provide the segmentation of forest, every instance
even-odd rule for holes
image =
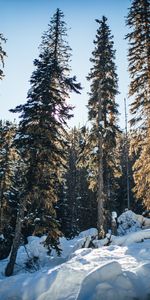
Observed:
[[[34,70],[30,78],[30,88],[27,94],[26,103],[10,109],[11,113],[19,113],[19,122],[17,123],[7,120],[0,120],[0,261],[11,255],[5,271],[6,276],[12,276],[19,246],[27,243],[27,237],[32,235],[40,237],[46,234],[45,247],[47,247],[50,253],[54,248],[60,256],[59,238],[63,236],[70,240],[79,233],[92,227],[97,228],[99,239],[105,238],[107,233],[111,229],[112,215],[114,211],[119,215],[126,209],[130,209],[136,213],[149,212],[150,208],[150,0],[132,0],[126,19],[126,25],[129,33],[124,37],[128,42],[128,68],[130,80],[128,95],[131,100],[130,111],[131,119],[126,121],[126,130],[121,130],[118,123],[119,109],[116,98],[119,92],[117,69],[115,60],[116,54],[113,35],[106,16],[96,20],[97,28],[93,42],[94,48],[90,59],[92,66],[86,79],[90,82],[90,92],[87,96],[88,119],[90,126],[79,126],[69,129],[68,122],[73,116],[73,107],[69,101],[70,93],[82,94],[83,87],[76,77],[71,75],[71,69],[70,65],[71,51],[67,38],[67,26],[63,12],[58,8],[49,22],[47,31],[43,33],[39,47],[40,51],[39,57],[34,59]],[[7,38],[4,31],[0,36],[0,80],[5,80],[5,58],[10,54],[5,52],[5,45]],[[129,120],[131,130],[127,132],[127,124]]]

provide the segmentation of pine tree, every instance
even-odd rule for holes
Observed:
[[[132,134],[132,138],[130,146],[132,156],[134,157],[133,171],[134,177],[134,182],[133,191],[135,194],[136,200],[141,200],[137,202],[136,203],[135,209],[138,213],[142,213],[143,209],[149,210],[150,208],[150,201],[149,197],[150,193],[150,144],[150,129],[147,130],[147,133],[145,130],[137,129],[135,130],[134,130]]]
[[[89,190],[88,183],[88,174],[82,153],[82,147],[84,142],[85,134],[83,136],[82,130],[75,127],[68,134],[68,141],[69,143],[67,153],[67,169],[64,174],[62,183],[61,187],[60,198],[57,211],[59,220],[60,220],[62,232],[67,238],[71,238],[80,232],[89,228],[96,226],[96,212],[95,193]]]
[[[8,256],[12,242],[14,232],[16,217],[16,205],[17,207],[16,198],[16,189],[15,185],[16,167],[19,157],[13,143],[16,132],[16,125],[8,121],[4,122],[1,121],[0,124],[0,233],[2,238],[0,242],[0,259]]]
[[[77,192],[78,172],[77,168],[78,142],[78,133],[76,128],[73,128],[67,135],[68,145],[66,159],[67,157],[66,166],[67,168],[64,173],[61,188],[61,195],[60,197],[58,213],[61,224],[61,228],[63,233],[67,238],[71,238],[75,236],[79,231],[78,222],[78,205]]]
[[[3,70],[4,66],[4,58],[6,57],[6,53],[3,48],[2,45],[2,43],[6,43],[6,39],[4,38],[3,34],[0,33],[0,61],[1,65],[0,70],[0,80],[2,80],[4,76],[2,68]]]
[[[129,70],[131,78],[130,88],[129,91],[129,95],[133,101],[131,105],[131,113],[133,114],[133,118],[131,120],[131,125],[137,128],[138,124],[141,127],[137,130],[136,139],[136,147],[135,152],[138,152],[138,158],[133,167],[134,171],[135,188],[134,189],[136,197],[142,201],[148,208],[150,202],[149,198],[150,190],[149,183],[150,173],[149,150],[150,121],[150,24],[150,0],[133,0],[128,14],[126,23],[129,27],[131,29],[129,34],[125,37],[129,40],[129,51],[128,55],[129,63]]]
[[[79,139],[77,166],[79,172],[78,179],[77,189],[80,201],[78,205],[79,205],[78,218],[79,220],[78,225],[80,229],[80,231],[86,230],[93,227],[95,228],[97,225],[97,209],[96,192],[89,188],[89,171],[87,167],[87,160],[89,152],[89,149],[87,149],[86,148],[87,141],[89,140],[89,136],[90,132],[89,129],[84,126],[80,129],[79,134]]]
[[[50,22],[49,27],[42,37],[42,42],[40,46],[40,53],[39,58],[34,61],[35,70],[32,75],[30,82],[31,86],[27,98],[27,103],[19,106],[11,111],[21,113],[21,119],[16,140],[16,145],[20,150],[22,157],[27,165],[26,180],[26,204],[28,212],[28,217],[33,216],[34,225],[34,234],[40,234],[47,233],[46,245],[47,243],[51,249],[55,248],[59,253],[58,238],[60,234],[56,218],[56,214],[54,206],[57,200],[57,190],[61,173],[61,168],[65,166],[65,150],[67,142],[65,137],[67,122],[72,115],[72,106],[67,103],[70,92],[74,91],[78,93],[81,89],[80,84],[76,83],[76,77],[70,77],[70,69],[69,65],[70,57],[70,48],[67,43],[66,38],[66,23],[63,21],[64,15],[58,8]]]
[[[115,175],[115,169],[114,152],[116,144],[116,135],[118,131],[118,128],[116,124],[118,112],[115,97],[118,93],[118,86],[117,84],[118,80],[116,72],[116,67],[114,62],[115,56],[115,50],[113,50],[113,37],[107,24],[107,18],[103,16],[102,20],[96,20],[99,26],[96,36],[96,40],[94,41],[95,47],[91,61],[94,64],[87,79],[91,80],[91,89],[90,98],[88,103],[89,119],[91,121],[92,125],[89,141],[91,152],[90,156],[91,180],[91,186],[97,190],[98,212],[98,225],[99,235],[103,236],[104,226],[107,230],[108,214],[106,211],[110,211],[111,203],[115,197],[113,188]],[[103,216],[105,212],[107,216]]]
[[[150,25],[149,27],[150,21],[150,0],[133,0],[127,18],[126,23],[130,29],[130,33],[127,34],[126,39],[128,39],[129,45],[128,59],[129,61],[129,70],[131,78],[129,93],[129,97],[133,97],[133,101],[131,105],[131,113],[134,115],[131,121],[131,125],[135,125],[139,122],[145,126],[150,114]]]
[[[142,141],[142,151],[141,151],[139,159],[135,162],[134,167],[134,177],[135,185],[134,190],[137,197],[137,198],[141,200],[143,205],[146,209],[146,210],[150,210],[150,126],[149,129],[147,132],[146,136],[143,136],[144,140],[144,144]]]
[[[119,216],[126,208],[129,208],[128,206],[127,185],[127,176],[128,176],[129,188],[130,209],[138,213],[142,213],[138,209],[136,201],[133,192],[134,183],[133,174],[132,168],[135,162],[136,158],[136,156],[133,150],[131,150],[135,135],[132,138],[132,133],[128,134],[128,138],[124,132],[120,132],[120,133],[117,138],[116,158],[118,159],[118,164],[120,172],[118,173],[120,173],[118,177],[118,185],[119,189],[117,191],[117,211]],[[128,174],[127,173],[127,159],[126,152],[128,149]]]

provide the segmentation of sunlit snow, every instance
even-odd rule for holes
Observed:
[[[83,232],[77,237],[71,240],[67,240],[62,237],[60,241],[62,252],[61,257],[57,257],[54,251],[50,257],[43,245],[45,237],[40,238],[36,237],[29,237],[26,249],[22,246],[19,250],[17,258],[17,264],[15,270],[15,275],[7,278],[4,275],[4,270],[8,259],[0,261],[0,299],[5,300],[97,300],[107,300],[150,299],[150,229],[143,229],[138,226],[138,230],[131,226],[132,230],[128,233],[121,236],[111,237],[111,241],[109,246],[102,246],[97,239],[97,230],[94,228]],[[27,270],[25,262],[34,256],[39,257],[38,262],[35,263],[35,267]],[[98,248],[87,248],[94,237]],[[120,239],[125,240],[119,247]],[[123,215],[125,221],[127,226],[127,218]],[[128,212],[127,214],[133,215]]]

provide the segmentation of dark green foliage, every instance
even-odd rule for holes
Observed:
[[[127,138],[125,133],[121,132],[118,136],[117,141],[117,146],[115,155],[118,161],[119,172],[118,181],[117,200],[117,205],[116,210],[119,216],[127,207],[128,209],[127,188],[127,153],[126,153],[128,150],[128,158],[129,178],[129,193],[130,205],[130,209],[138,213],[141,213],[140,208],[138,208],[135,197],[133,192],[134,182],[132,168],[134,164],[137,157],[135,155],[130,149],[132,148],[132,144],[134,141],[134,137],[132,140],[132,133],[128,134],[128,138]]]
[[[88,167],[90,175],[89,179],[91,188],[97,191],[97,197],[99,204],[101,201],[101,208],[98,214],[102,214],[100,218],[98,215],[99,223],[104,223],[99,220],[105,215],[105,223],[108,225],[109,212],[114,208],[114,204],[116,200],[115,189],[116,191],[116,180],[115,182],[116,164],[114,152],[116,145],[116,138],[118,130],[117,121],[118,110],[115,98],[118,93],[118,80],[116,72],[115,59],[115,51],[113,48],[113,37],[107,24],[107,18],[103,16],[102,20],[96,20],[99,26],[94,43],[95,45],[95,49],[92,54],[93,55],[91,61],[93,64],[88,78],[91,82],[91,88],[90,97],[88,102],[89,118],[92,125],[87,146],[87,152],[90,151],[88,158]]]
[[[126,36],[129,42],[129,50],[128,54],[129,66],[129,70],[131,78],[129,94],[130,97],[134,97],[131,106],[131,112],[134,116],[131,121],[131,125],[137,124],[140,120],[140,124],[145,124],[147,118],[150,113],[150,0],[133,0],[127,17],[126,23],[129,27],[131,29],[130,33]]]
[[[44,33],[40,47],[40,53],[39,58],[34,61],[35,70],[30,79],[31,87],[28,93],[27,103],[19,106],[15,109],[10,111],[21,113],[18,133],[16,139],[16,145],[20,151],[22,157],[27,165],[26,178],[26,185],[25,190],[27,191],[26,200],[26,206],[27,210],[26,217],[27,223],[30,233],[40,235],[44,233],[48,233],[47,243],[56,248],[56,242],[60,234],[59,227],[56,218],[56,214],[54,206],[57,201],[57,190],[60,183],[62,171],[65,166],[66,148],[67,143],[66,138],[66,129],[67,121],[72,115],[72,107],[66,101],[69,97],[69,93],[73,91],[79,93],[80,88],[80,84],[76,83],[75,77],[70,77],[70,68],[68,64],[70,59],[70,48],[66,41],[66,26],[63,20],[63,14],[58,8],[49,25],[48,30]]]
[[[88,173],[85,166],[84,167],[82,149],[84,142],[84,136],[81,130],[74,128],[68,134],[68,142],[69,142],[67,154],[67,169],[63,177],[63,181],[61,185],[60,192],[60,199],[58,203],[57,213],[60,221],[61,227],[62,232],[66,237],[71,238],[80,232],[87,229],[91,227],[95,227],[97,218],[96,211],[97,206],[95,198],[95,193],[89,190],[88,183]]]
[[[132,100],[131,107],[131,112],[133,116],[131,120],[131,125],[135,127],[137,130],[137,125],[141,126],[136,132],[135,142],[134,153],[138,153],[138,157],[133,167],[135,184],[134,191],[137,199],[141,200],[142,204],[144,204],[148,210],[150,206],[150,201],[149,197],[150,193],[150,166],[149,161],[150,151],[149,147],[150,139],[150,0],[133,0],[128,14],[126,23],[129,27],[131,29],[129,33],[126,37],[129,42],[129,50],[128,54],[129,64],[129,70],[131,78],[129,94]]]
[[[132,135],[133,135],[131,147],[132,154],[135,158],[133,166],[134,181],[135,183],[133,187],[133,190],[135,194],[136,199],[139,200],[136,205],[136,211],[137,209],[140,213],[144,209],[149,210],[150,208],[150,196],[149,198],[150,192],[150,162],[149,164],[150,158],[150,126],[148,130],[149,131],[141,130],[135,130]]]
[[[67,169],[63,177],[63,181],[61,185],[60,202],[57,204],[59,205],[58,216],[60,220],[62,231],[66,237],[72,237],[76,235],[79,231],[78,220],[78,208],[79,202],[77,198],[77,186],[78,176],[77,165],[76,163],[77,159],[78,149],[77,151],[76,129],[75,129],[70,132],[70,135],[68,132],[68,138],[67,159]]]
[[[0,124],[0,233],[3,237],[0,243],[0,259],[6,257],[9,253],[12,242],[15,226],[17,210],[16,188],[15,179],[17,171],[17,167],[19,156],[13,144],[14,139],[16,132],[16,125],[8,121],[4,122],[1,121]]]
[[[2,70],[4,67],[4,58],[6,57],[6,53],[3,48],[2,45],[2,43],[6,43],[6,39],[4,38],[3,34],[0,33],[0,80],[2,80],[4,76],[3,70]]]

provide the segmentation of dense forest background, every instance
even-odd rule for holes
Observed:
[[[73,107],[68,101],[70,93],[82,94],[82,86],[71,72],[70,65],[71,49],[67,41],[67,30],[62,10],[57,9],[42,37],[39,57],[34,60],[34,70],[30,79],[30,88],[27,94],[26,104],[11,108],[11,112],[20,114],[20,124],[1,120],[0,125],[0,246],[0,259],[7,257],[11,250],[10,260],[6,270],[6,275],[12,274],[18,248],[21,243],[26,243],[27,236],[47,234],[46,245],[50,251],[54,247],[60,255],[59,238],[62,234],[71,239],[80,231],[93,227],[97,227],[99,232],[99,238],[103,238],[111,226],[111,217],[113,210],[120,214],[127,208],[139,213],[150,208],[150,0],[133,0],[126,19],[126,25],[129,32],[125,37],[128,41],[128,66],[130,78],[129,95],[131,102],[130,110],[131,116],[130,122],[131,128],[130,132],[123,131],[119,128],[118,121],[119,109],[115,99],[119,91],[117,70],[115,62],[115,53],[113,36],[106,17],[96,21],[98,27],[94,41],[94,49],[90,58],[92,66],[87,77],[90,83],[90,92],[87,96],[88,118],[90,126],[76,126],[70,130],[67,125],[68,120],[73,116]],[[6,54],[5,49],[6,38],[0,33],[0,79],[4,80],[4,65]]]

